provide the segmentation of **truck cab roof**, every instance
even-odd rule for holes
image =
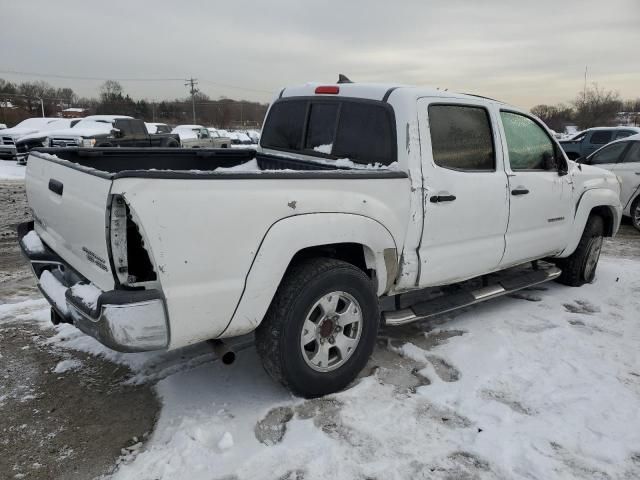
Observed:
[[[302,96],[331,95],[359,98],[382,101],[387,100],[392,96],[399,99],[414,100],[421,97],[462,98],[474,99],[483,98],[490,102],[503,103],[497,100],[477,95],[459,93],[432,87],[421,87],[408,85],[387,83],[326,83],[310,82],[303,85],[287,87],[280,92],[279,98]]]

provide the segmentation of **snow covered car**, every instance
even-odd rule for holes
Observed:
[[[179,125],[172,130],[172,133],[180,135],[180,138],[182,147],[187,148],[230,148],[230,139],[223,137],[213,137],[208,129],[200,125]]]
[[[144,121],[127,116],[119,115],[92,115],[84,118],[72,128],[62,131],[57,131],[49,136],[47,144],[51,147],[157,147],[175,148],[179,147],[179,136],[169,133],[163,133],[149,134]]]
[[[640,231],[640,133],[613,142],[603,147],[581,161],[582,164],[593,165],[615,173],[621,181],[621,193],[620,197],[624,215],[630,217],[633,226]]]
[[[48,146],[48,137],[60,131],[65,131],[73,127],[83,119],[78,118],[74,118],[70,119],[59,119],[49,123],[40,130],[36,132],[19,137],[15,142],[17,164],[26,164],[26,160],[28,153],[32,148]]]
[[[594,280],[603,238],[617,233],[621,215],[619,180],[609,171],[568,161],[560,146],[540,120],[519,109],[488,99],[428,88],[351,83],[325,85],[309,84],[283,89],[267,111],[259,149],[195,150],[75,149],[31,151],[26,173],[26,189],[34,221],[19,226],[20,245],[38,278],[40,289],[51,305],[53,322],[68,322],[117,351],[139,351],[173,349],[214,338],[216,342],[254,332],[257,350],[268,373],[300,396],[314,397],[347,387],[365,365],[373,349],[380,324],[404,325],[555,279],[575,287]]]
[[[20,137],[40,131],[53,122],[61,120],[58,118],[38,117],[40,118],[32,118],[24,120],[12,128],[4,129],[0,133],[0,158],[14,160],[17,158],[17,151],[15,143]]]

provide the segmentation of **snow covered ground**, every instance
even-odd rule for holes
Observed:
[[[0,160],[0,180],[24,180],[25,176],[25,171],[26,167],[19,165],[14,161],[8,160]]]
[[[604,257],[599,266],[596,283],[575,289],[552,283],[480,305],[430,324],[386,331],[366,371],[357,383],[342,393],[311,401],[296,399],[265,376],[253,347],[242,350],[233,366],[222,366],[204,344],[169,353],[116,354],[66,324],[55,328],[46,342],[54,347],[84,350],[130,366],[135,373],[129,382],[157,382],[156,389],[164,405],[154,432],[147,444],[125,451],[113,476],[114,480],[175,479],[343,479],[366,478],[391,479],[439,478],[570,479],[640,479],[640,259]],[[43,329],[50,329],[44,300],[16,299],[16,303],[0,305],[0,321],[39,322]]]

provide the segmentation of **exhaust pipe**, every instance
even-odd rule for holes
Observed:
[[[226,343],[221,340],[215,339],[208,341],[217,357],[221,360],[223,364],[228,365],[232,364],[236,358],[236,354]]]

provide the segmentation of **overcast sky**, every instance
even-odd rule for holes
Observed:
[[[571,100],[583,86],[585,68],[588,64],[588,81],[619,92],[625,98],[640,97],[640,0],[472,0],[360,1],[246,0],[235,2],[157,0],[97,1],[3,0],[0,33],[0,77],[14,81],[43,79],[55,86],[69,86],[82,96],[96,96],[101,81],[18,75],[3,72],[16,71],[80,77],[125,79],[143,78],[157,81],[121,81],[126,93],[149,99],[184,97],[188,93],[183,81],[167,79],[199,78],[201,90],[214,99],[221,96],[266,101],[283,86],[313,81],[330,82],[343,72],[356,81],[427,85],[494,97],[523,107]]]

